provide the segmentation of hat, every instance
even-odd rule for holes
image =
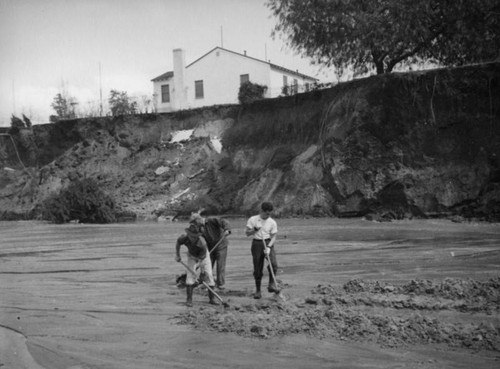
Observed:
[[[187,235],[191,237],[196,237],[196,238],[200,237],[201,234],[198,227],[194,224],[190,224],[188,228],[185,229]]]
[[[204,224],[204,218],[198,213],[192,213],[189,222],[192,224]]]

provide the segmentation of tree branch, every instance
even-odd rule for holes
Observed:
[[[431,35],[419,43],[411,50],[407,52],[402,54],[398,57],[396,57],[389,62],[387,66],[387,72],[391,72],[395,65],[409,57],[414,55],[420,51],[441,34],[444,32],[445,27],[441,26]]]

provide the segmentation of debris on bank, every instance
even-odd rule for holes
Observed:
[[[172,138],[170,142],[175,143],[180,143],[180,142],[189,140],[192,135],[194,131],[194,129],[190,129],[192,130],[184,130],[176,131],[172,133]]]

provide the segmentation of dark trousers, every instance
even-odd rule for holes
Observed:
[[[222,248],[218,247],[210,253],[210,257],[212,265],[212,270],[216,264],[216,285],[220,287],[225,285],[225,272],[227,253],[228,250],[227,247]]]
[[[253,276],[256,281],[261,281],[263,276],[263,270],[265,261],[264,244],[262,240],[252,239],[251,251],[253,259],[253,265],[254,269]],[[275,277],[277,272],[278,267],[275,250],[275,246],[272,246],[269,256],[273,269]],[[270,272],[269,265],[268,270],[270,282],[272,278]],[[266,244],[270,243],[270,239],[265,240]]]

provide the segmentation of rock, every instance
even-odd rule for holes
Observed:
[[[155,174],[158,175],[158,176],[168,172],[169,171],[169,167],[163,166],[158,167],[155,171]]]
[[[313,298],[306,298],[305,301],[305,303],[309,304],[314,305],[318,304],[318,300]]]

